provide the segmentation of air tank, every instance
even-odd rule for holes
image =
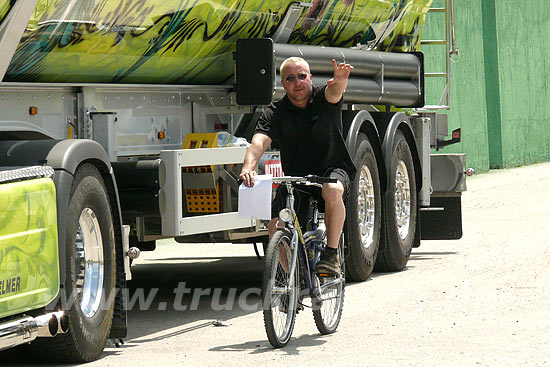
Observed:
[[[281,25],[291,6],[301,6],[299,17],[285,43],[303,45],[318,45],[344,47],[361,45],[362,49],[395,52],[417,51],[419,47],[423,23],[432,0],[317,0],[298,2],[289,0],[39,0],[4,77],[3,82],[155,84],[172,84],[201,85],[230,83],[234,72],[233,54],[237,39],[273,37]],[[18,0],[0,0],[0,24],[9,19],[9,11]]]

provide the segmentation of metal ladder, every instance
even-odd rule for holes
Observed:
[[[445,66],[445,72],[439,72],[425,73],[426,78],[431,77],[442,78],[446,78],[446,84],[438,105],[427,105],[419,110],[450,110],[450,95],[451,65],[451,56],[454,54],[459,55],[459,51],[456,46],[455,31],[455,23],[454,0],[445,0],[445,6],[440,8],[430,8],[428,12],[431,13],[445,13],[445,40],[422,40],[421,45],[446,45]]]

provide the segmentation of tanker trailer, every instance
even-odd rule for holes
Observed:
[[[384,270],[400,270],[406,265],[412,246],[420,244],[420,210],[432,213],[429,238],[456,238],[461,235],[460,193],[464,188],[463,162],[458,157],[441,159],[434,170],[429,148],[447,145],[444,114],[395,112],[395,107],[418,108],[424,104],[422,55],[418,51],[424,19],[432,0],[317,0],[310,2],[243,0],[98,1],[84,0],[0,0],[0,161],[2,202],[35,209],[19,213],[18,225],[12,225],[16,217],[0,212],[0,267],[11,292],[0,295],[0,349],[32,341],[29,348],[48,351],[48,357],[69,361],[89,361],[99,358],[108,337],[115,340],[126,337],[126,312],[123,295],[130,274],[129,257],[155,248],[157,239],[174,238],[179,242],[264,242],[267,235],[265,222],[237,216],[238,183],[236,179],[245,155],[246,142],[263,107],[281,92],[275,69],[283,57],[299,53],[311,63],[314,78],[326,79],[330,58],[355,60],[358,72],[344,98],[343,127],[347,145],[361,172],[353,183],[353,195],[347,206],[346,245],[348,276],[354,280],[366,280],[375,265]],[[277,149],[268,152],[258,170],[267,172],[278,162]],[[41,266],[21,266],[32,262],[29,249],[44,251]],[[42,207],[36,200],[37,192],[50,199]],[[30,282],[41,272],[40,282]]]
[[[411,51],[418,48],[424,16],[432,0],[396,1],[345,0],[337,1],[319,0],[304,4],[293,1],[264,1],[256,0],[222,1],[173,0],[169,1],[127,1],[115,2],[101,1],[39,0],[4,76],[4,82],[76,83],[130,83],[134,84],[217,85],[225,83],[233,76],[234,63],[232,57],[237,39],[273,37],[281,27],[290,25],[284,19],[291,19],[294,25],[283,43],[307,44],[342,47],[350,47],[360,43],[374,50],[386,51],[390,50]],[[15,2],[3,0],[0,9],[6,9]]]

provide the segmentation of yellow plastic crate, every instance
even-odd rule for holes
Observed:
[[[219,193],[219,183],[217,183],[215,188],[187,189],[185,191],[187,210],[190,213],[219,213],[221,205],[221,197]],[[217,133],[190,133],[186,135],[182,148],[189,149],[214,148],[218,146],[218,140]],[[185,167],[182,169],[186,173],[212,173],[214,169],[214,165],[199,166]]]

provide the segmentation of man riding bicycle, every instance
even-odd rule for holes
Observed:
[[[282,168],[286,175],[301,176],[311,174],[336,178],[338,183],[323,184],[321,195],[324,201],[327,245],[315,267],[317,274],[322,272],[338,274],[340,270],[340,261],[337,250],[345,219],[345,210],[344,201],[348,194],[356,169],[347,149],[342,133],[342,121],[341,114],[343,98],[352,66],[344,63],[337,64],[333,59],[334,76],[328,81],[326,86],[314,86],[308,63],[303,58],[291,57],[282,62],[280,69],[281,82],[286,92],[285,97],[266,108],[259,120],[251,144],[246,153],[240,177],[246,186],[254,187],[255,168],[260,158],[272,142],[279,143],[280,147]],[[268,226],[270,237],[275,233],[279,218],[274,215]],[[275,204],[284,203],[284,194],[280,190],[276,196]],[[300,207],[296,210],[299,214],[307,205],[307,200],[300,200]],[[272,213],[278,213],[278,206],[274,205]]]

